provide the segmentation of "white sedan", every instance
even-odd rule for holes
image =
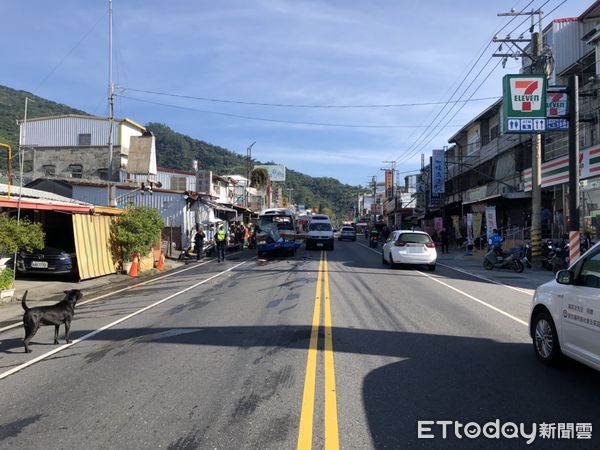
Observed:
[[[382,263],[388,264],[392,267],[402,264],[421,265],[427,265],[430,271],[434,271],[436,267],[437,256],[436,247],[430,236],[426,232],[405,230],[392,231],[383,246],[382,253]]]
[[[557,272],[556,279],[537,288],[532,301],[530,320],[530,333],[536,355],[543,362],[549,364],[556,362],[562,353],[600,371],[600,242],[584,254],[567,270]]]

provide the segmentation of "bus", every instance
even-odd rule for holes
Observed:
[[[281,208],[270,208],[262,211],[258,218],[256,232],[256,244],[259,257],[268,252],[280,250],[286,250],[293,255],[299,246],[296,242],[297,226],[295,213],[289,209]]]

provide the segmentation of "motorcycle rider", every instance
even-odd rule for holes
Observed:
[[[370,236],[369,241],[371,247],[375,247],[376,246],[379,239],[379,230],[375,227],[373,227],[370,232]]]
[[[501,255],[502,253],[502,248],[501,248],[503,240],[502,236],[499,234],[497,229],[493,229],[493,232],[488,241],[488,244],[491,249],[493,249],[496,255]]]

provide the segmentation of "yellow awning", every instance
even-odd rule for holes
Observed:
[[[115,273],[117,269],[113,257],[110,246],[110,225],[113,217],[105,215],[72,214],[74,236],[77,258],[80,279],[87,279]]]

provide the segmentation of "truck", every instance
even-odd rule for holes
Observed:
[[[296,241],[297,229],[295,213],[289,209],[281,208],[271,208],[262,211],[259,216],[256,225],[256,243],[257,253],[259,257],[276,252],[284,252],[293,255],[300,246]]]

